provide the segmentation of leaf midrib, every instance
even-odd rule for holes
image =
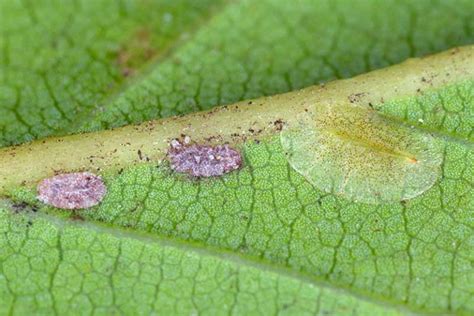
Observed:
[[[472,74],[474,46],[467,46],[428,57],[408,61],[404,63],[375,71],[349,79],[335,81],[324,86],[314,86],[301,90],[259,99],[249,102],[243,101],[230,106],[225,106],[205,112],[194,113],[187,116],[145,122],[139,125],[134,125],[92,133],[45,139],[22,145],[0,149],[0,163],[4,164],[0,171],[0,194],[6,194],[12,187],[37,181],[58,171],[69,172],[76,170],[100,171],[117,169],[138,162],[137,149],[145,154],[152,160],[161,161],[168,148],[168,141],[182,134],[190,135],[194,142],[210,142],[209,137],[214,137],[214,142],[236,144],[252,139],[258,139],[278,133],[278,124],[297,124],[299,113],[306,114],[317,106],[345,103],[350,96],[361,91],[366,92],[354,106],[366,108],[367,104],[378,102],[381,98],[388,100],[406,97],[416,97],[421,92],[463,82],[472,79]],[[432,78],[429,86],[419,80],[425,76]],[[51,156],[49,160],[37,160],[38,155]],[[246,132],[250,129],[261,131],[256,134]],[[444,130],[436,133],[446,138]],[[396,80],[398,85],[394,88],[391,82]],[[404,126],[408,123],[401,121]],[[470,141],[467,146],[472,146]]]

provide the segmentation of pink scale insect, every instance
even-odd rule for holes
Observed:
[[[191,144],[191,140],[189,136],[185,136],[183,141],[174,138],[170,143],[170,147],[167,154],[172,170],[181,173],[186,173],[195,177],[216,177],[236,170],[242,167],[242,157],[239,151],[232,148],[227,144],[213,146],[209,145]]]
[[[37,188],[37,198],[44,203],[62,209],[82,209],[91,207],[97,205],[101,202],[107,191],[107,189],[101,177],[89,172],[80,172],[78,173],[69,173],[57,175],[43,180],[40,182]]]

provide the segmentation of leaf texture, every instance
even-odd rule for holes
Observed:
[[[353,79],[260,100],[245,107],[241,104],[204,113],[103,132],[47,140],[0,151],[0,162],[31,172],[30,179],[3,172],[15,185],[4,191],[14,202],[3,206],[3,266],[5,307],[12,313],[22,310],[38,310],[43,303],[46,311],[64,311],[58,306],[75,306],[81,310],[107,313],[118,311],[126,314],[139,309],[127,295],[121,296],[121,286],[133,286],[121,273],[146,279],[153,291],[139,299],[149,302],[143,313],[151,311],[161,314],[173,307],[176,314],[204,313],[264,314],[270,312],[296,314],[305,313],[366,314],[369,309],[381,314],[418,312],[470,314],[473,309],[473,233],[472,229],[474,156],[471,134],[463,132],[471,127],[474,96],[472,46],[370,73]],[[182,131],[193,131],[193,125],[201,128],[195,139],[210,137],[214,127],[223,138],[234,135],[227,118],[237,117],[235,128],[252,125],[256,118],[251,113],[268,114],[261,124],[266,125],[269,119],[287,113],[286,125],[309,105],[318,106],[318,102],[352,101],[362,106],[382,97],[383,101],[371,105],[396,124],[408,124],[414,129],[432,134],[442,149],[442,164],[436,183],[420,195],[408,200],[374,204],[355,202],[341,195],[320,191],[292,168],[280,143],[279,128],[272,127],[265,132],[233,141],[244,157],[244,168],[216,179],[198,179],[172,172],[166,162],[158,163],[157,158],[139,163],[126,156],[127,149],[146,144],[160,152],[156,139],[166,144],[166,132],[179,136]],[[52,153],[52,173],[56,163],[71,163],[69,169],[81,168],[89,145],[96,149],[102,146],[124,160],[126,167],[119,170],[108,162],[102,170],[109,191],[99,207],[72,213],[46,207],[36,200],[34,185],[40,175],[33,172],[48,167],[48,162],[34,162],[38,152]],[[163,279],[150,279],[167,267],[167,260],[178,260],[172,270],[174,285],[190,294],[186,297],[178,294],[181,304],[170,298],[161,300]],[[142,255],[121,248],[130,243],[137,249],[157,249],[158,262],[140,275]],[[50,283],[46,286],[26,293],[21,284],[31,272]],[[427,114],[459,117],[457,129]],[[223,305],[212,311],[200,298],[204,292]],[[262,292],[252,281],[263,286],[276,278],[286,278],[269,292]],[[71,266],[64,254],[70,251],[79,257],[86,256],[87,262]],[[104,287],[100,296],[89,297],[99,285]],[[221,266],[226,266],[232,278],[221,276]],[[317,303],[320,299],[335,302],[326,307]],[[206,280],[202,287],[195,284],[197,276]],[[68,146],[78,148],[77,155],[68,153]],[[216,279],[229,281],[226,286],[213,283]],[[28,257],[28,253],[41,253],[43,258]],[[34,293],[48,298],[32,301]],[[92,165],[102,166],[99,158],[91,160]],[[238,300],[242,292],[253,299]],[[144,291],[145,284],[135,285],[138,292]],[[241,277],[250,279],[251,284],[239,282]],[[169,250],[159,250],[163,243],[167,246],[170,239]],[[365,95],[354,96],[354,91],[363,91]],[[89,282],[87,275],[100,275]],[[152,151],[145,150],[142,155],[154,155]],[[120,264],[130,259],[127,269]],[[414,104],[421,110],[411,113]],[[128,140],[132,130],[138,135]],[[102,237],[112,244],[102,245]],[[193,271],[189,277],[181,269]],[[261,299],[269,306],[254,302]],[[102,257],[95,264],[94,255]],[[235,271],[245,269],[245,276]],[[397,85],[390,84],[395,77]]]
[[[237,315],[281,314],[296,315],[333,315],[470,314],[474,313],[474,146],[474,61],[472,45],[344,80],[326,81],[350,77],[410,58],[473,42],[472,1],[347,1],[159,1],[0,1],[0,147],[40,138],[37,142],[0,149],[0,315],[42,314]],[[280,131],[293,125],[301,113],[336,103],[370,110],[395,124],[430,135],[439,145],[442,160],[435,184],[409,200],[365,204],[317,188],[292,166],[281,143]],[[243,154],[243,168],[218,178],[199,179],[172,172],[164,158],[171,139],[184,134],[201,143],[229,143]],[[47,207],[36,199],[36,184],[43,178],[60,172],[91,171],[104,176],[108,193],[98,207],[72,212]],[[150,122],[146,120],[194,112],[237,101],[241,103],[185,116]],[[257,98],[325,82],[320,86],[266,98]],[[76,134],[52,139],[44,136]],[[139,122],[137,126],[108,129]]]
[[[470,0],[444,1],[394,1],[360,0],[316,1],[304,0],[294,3],[278,0],[224,2],[218,1],[84,1],[71,3],[40,1],[2,1],[0,26],[0,145],[19,143],[43,136],[125,125],[155,118],[187,113],[241,100],[284,92],[337,78],[348,77],[399,62],[409,57],[418,56],[473,42],[472,4]]]

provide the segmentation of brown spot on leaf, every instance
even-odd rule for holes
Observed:
[[[348,96],[348,98],[351,104],[352,103],[359,102],[366,93],[365,92],[361,92],[359,93],[355,93]]]
[[[137,69],[157,55],[158,51],[153,47],[152,32],[147,28],[141,28],[136,31],[122,46],[117,53],[116,62],[119,67],[122,74],[125,77],[133,76],[136,72]]]
[[[281,119],[279,119],[275,121],[274,120],[273,124],[275,127],[277,131],[281,131],[282,130],[284,125],[285,125],[285,122]]]

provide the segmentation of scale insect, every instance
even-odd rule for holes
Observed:
[[[170,143],[170,147],[167,154],[172,170],[181,173],[186,173],[195,177],[216,177],[241,168],[242,164],[242,156],[237,150],[232,148],[227,144],[214,146],[208,145],[190,144],[190,139],[187,135],[182,142],[174,138]]]
[[[100,203],[107,191],[105,184],[100,176],[87,172],[82,172],[78,173],[69,173],[57,175],[43,180],[40,182],[37,188],[37,199],[44,203],[62,209],[82,209],[91,207]]]
[[[280,136],[281,143],[290,165],[317,188],[324,192],[337,195],[353,201],[372,204],[398,202],[414,198],[431,188],[436,182],[440,174],[443,150],[432,136],[422,130],[416,130],[387,118],[370,109],[346,104],[336,104],[329,106],[319,106],[310,113],[304,113],[299,116],[296,124],[290,128],[284,129]]]

